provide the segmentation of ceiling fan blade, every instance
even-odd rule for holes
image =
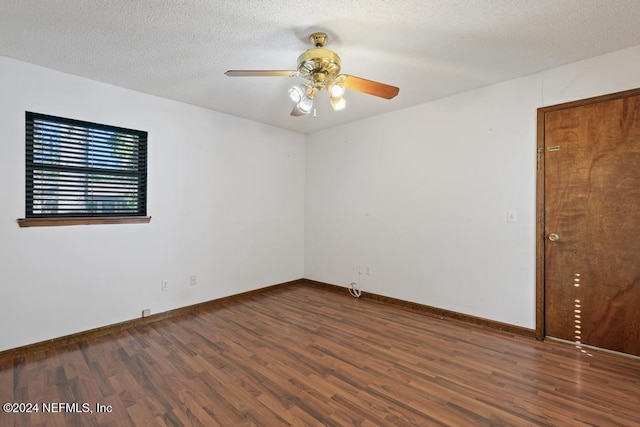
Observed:
[[[350,75],[346,75],[345,87],[348,89],[388,99],[394,98],[399,92],[399,88],[397,87],[366,79]]]
[[[229,70],[225,72],[225,75],[230,76],[275,76],[294,77],[299,75],[299,72],[296,70]]]

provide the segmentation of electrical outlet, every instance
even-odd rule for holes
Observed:
[[[162,280],[161,283],[161,291],[168,291],[168,281]]]
[[[365,272],[366,272],[365,274],[367,275],[371,275],[371,270],[370,266],[366,266]]]
[[[196,275],[192,275],[191,277],[190,275],[190,286],[196,286],[197,284],[197,277]]]

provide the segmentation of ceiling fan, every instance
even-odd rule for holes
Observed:
[[[321,32],[315,32],[308,38],[315,47],[304,52],[297,59],[298,66],[296,70],[229,70],[224,73],[228,76],[266,76],[305,77],[308,81],[291,87],[288,91],[290,98],[296,103],[291,113],[292,116],[300,116],[308,114],[312,111],[315,98],[320,90],[327,90],[332,108],[336,111],[343,109],[346,105],[346,101],[343,96],[346,89],[353,90],[387,99],[395,97],[399,91],[398,87],[346,74],[340,74],[340,57],[334,52],[323,47],[328,41],[328,36]]]

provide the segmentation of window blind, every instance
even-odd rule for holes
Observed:
[[[147,132],[45,115],[26,111],[26,218],[70,217],[146,216],[147,179]]]

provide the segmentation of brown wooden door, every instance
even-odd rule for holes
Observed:
[[[546,335],[630,354],[640,355],[640,95],[634,90],[635,95],[616,98],[612,96],[595,99],[590,103],[544,112],[544,315]]]

